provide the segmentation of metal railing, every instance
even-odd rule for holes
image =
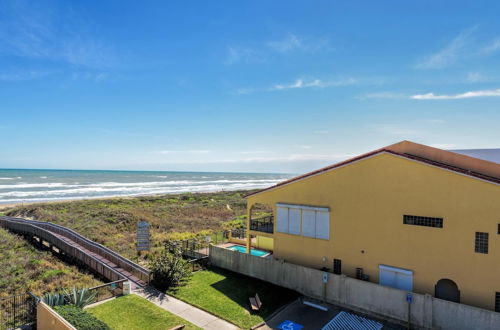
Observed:
[[[9,217],[0,217],[0,224],[4,227],[23,234],[28,233],[41,238],[48,240],[58,248],[68,253],[72,257],[76,258],[111,281],[117,281],[125,278],[125,276],[96,258],[88,254],[82,250],[69,244],[53,234],[55,233],[70,239],[88,250],[97,254],[114,263],[121,268],[129,272],[147,284],[150,280],[150,271],[132,262],[113,251],[99,244],[94,242],[71,230],[61,226],[46,222]]]
[[[11,218],[14,219],[24,221],[31,223],[71,239],[72,240],[89,250],[102,256],[108,260],[114,263],[121,268],[125,269],[138,278],[146,283],[149,282],[149,270],[133,262],[110,249],[85,237],[82,235],[66,227],[52,223],[34,220],[28,220],[21,218]],[[4,217],[0,217],[0,219]]]
[[[95,287],[89,288],[89,291],[96,292],[96,297],[94,303],[98,302],[115,297],[123,295],[123,283],[127,281],[127,279],[123,279],[116,281],[112,282],[101,285]]]
[[[256,219],[251,219],[250,222],[250,230],[268,233],[273,233],[274,231],[274,218],[271,214],[271,216],[268,216]]]
[[[36,307],[38,300],[38,298],[29,292],[28,293],[20,294],[6,298],[0,299],[0,330],[13,329],[20,327],[36,324]]]

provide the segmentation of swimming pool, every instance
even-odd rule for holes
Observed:
[[[251,255],[261,257],[268,255],[270,253],[267,251],[265,251],[252,248],[251,251]],[[246,253],[246,247],[239,245],[233,245],[226,248],[228,248],[228,249],[242,253]]]

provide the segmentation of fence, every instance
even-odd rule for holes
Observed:
[[[406,296],[407,292],[360,280],[288,263],[282,261],[258,257],[233,251],[215,246],[210,246],[210,260],[212,265],[237,272],[297,291],[305,295],[331,303],[343,305],[347,307],[380,317],[384,317],[406,323],[410,315],[411,324],[428,329],[498,329],[500,324],[500,313],[434,298],[430,295],[414,293],[409,316]],[[326,273],[326,284],[322,279]]]
[[[89,287],[89,291],[94,292],[96,292],[96,296],[94,302],[92,303],[94,303],[118,296],[123,295],[123,286],[127,279],[123,279],[121,280],[108,283],[98,286],[90,288]]]
[[[33,325],[36,321],[36,307],[38,299],[37,297],[30,293],[25,293],[2,299],[0,299],[0,330],[11,329],[17,328],[23,326]]]
[[[273,233],[274,229],[274,219],[272,215],[268,216],[256,219],[251,219],[250,222],[250,230],[263,232],[268,233]]]

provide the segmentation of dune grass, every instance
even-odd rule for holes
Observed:
[[[298,297],[298,293],[260,280],[218,268],[211,268],[211,269],[194,273],[187,285],[180,287],[175,290],[171,290],[167,293],[231,322],[242,328],[247,329],[263,321],[278,308],[290,302]],[[250,312],[249,297],[254,296],[257,292],[263,304],[261,309],[257,312]]]
[[[131,259],[138,260],[135,244],[136,225],[138,221],[147,220],[151,225],[153,252],[161,247],[166,239],[185,239],[200,234],[204,235],[214,231],[218,231],[228,226],[228,223],[241,224],[246,215],[246,201],[242,197],[250,191],[234,191],[232,192],[202,193],[190,193],[175,195],[147,196],[122,198],[100,199],[38,204],[19,206],[4,211],[8,215],[34,218],[40,220],[53,222],[68,227],[93,240],[106,246]]]
[[[12,295],[30,291],[37,295],[41,295],[47,292],[53,292],[62,288],[83,287],[89,287],[96,286],[102,283],[90,274],[83,271],[74,266],[67,265],[58,259],[49,252],[43,251],[37,249],[19,236],[0,228],[0,249],[1,253],[0,264],[0,299]]]
[[[179,325],[185,325],[185,329],[201,329],[177,316],[166,311],[143,298],[133,294],[126,296],[117,298],[105,303],[86,309],[86,310],[105,323],[112,329],[121,330],[141,330],[145,329],[154,330],[160,330],[169,329]]]

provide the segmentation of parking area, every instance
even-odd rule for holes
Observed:
[[[399,330],[408,329],[406,327],[358,313],[351,310],[334,305],[317,302],[306,298],[301,298],[294,301],[269,319],[264,326],[258,329],[298,330],[313,330],[321,329],[340,313],[343,311],[356,316],[361,320],[365,319],[380,323],[383,330]],[[375,329],[367,327],[363,328],[355,327],[354,323],[352,329]],[[330,329],[338,329],[334,327]]]

